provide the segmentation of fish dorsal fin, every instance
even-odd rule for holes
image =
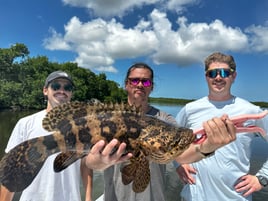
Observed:
[[[92,114],[90,115],[95,114],[97,115],[101,113],[111,112],[132,113],[139,116],[141,115],[141,111],[140,108],[123,103],[102,103],[94,99],[88,102],[83,102],[75,101],[62,104],[54,108],[50,111],[48,112],[46,116],[43,120],[43,128],[49,131],[53,131],[59,128],[64,124],[66,123],[66,120],[69,121],[75,120],[86,116]]]
[[[75,101],[74,102],[70,102],[62,104],[54,108],[46,114],[46,116],[43,120],[43,128],[49,131],[52,131],[58,128],[64,120],[70,120],[73,118],[78,118],[81,116],[85,115],[85,111],[84,113],[87,104],[85,102],[81,102]]]

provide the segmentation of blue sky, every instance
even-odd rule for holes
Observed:
[[[253,1],[248,0],[119,0],[26,0],[19,2],[15,0],[0,0],[1,4],[0,11],[1,15],[0,26],[0,48],[7,48],[16,43],[24,43],[28,48],[32,57],[38,55],[47,56],[50,61],[60,62],[75,61],[82,67],[91,69],[95,73],[105,73],[108,79],[116,81],[122,86],[125,74],[129,66],[136,62],[142,61],[151,65],[155,72],[155,87],[151,97],[162,97],[196,99],[207,95],[207,86],[205,80],[203,62],[206,56],[215,51],[219,51],[233,55],[236,61],[238,74],[232,89],[233,94],[252,101],[268,101],[268,67],[268,1],[264,0]]]

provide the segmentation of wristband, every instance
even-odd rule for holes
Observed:
[[[174,160],[173,163],[174,168],[176,169],[181,165],[176,161]]]

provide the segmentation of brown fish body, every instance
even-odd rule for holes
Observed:
[[[195,135],[193,135],[193,131],[190,129],[182,127],[177,127],[152,117],[145,116],[144,118],[147,125],[145,131],[141,133],[138,139],[136,139],[135,143],[139,144],[142,150],[148,159],[156,163],[162,164],[166,164],[174,160],[178,156],[186,150],[189,146],[195,139]]]
[[[194,136],[191,129],[179,128],[149,116],[143,115],[140,110],[127,104],[106,104],[91,102],[87,103],[81,102],[73,102],[64,104],[55,108],[49,112],[43,121],[43,127],[54,134],[36,138],[21,143],[4,156],[0,163],[0,182],[11,191],[21,191],[27,187],[33,180],[40,170],[47,157],[54,153],[61,152],[55,160],[54,166],[56,171],[61,171],[78,159],[88,154],[92,146],[101,139],[105,140],[108,143],[114,138],[127,144],[126,151],[134,153],[134,157],[130,160],[130,164],[126,165],[122,170],[122,178],[125,184],[127,184],[133,181],[133,191],[140,192],[144,190],[148,184],[150,179],[148,159],[158,163],[167,163],[183,152],[194,140]],[[141,172],[149,178],[140,186],[140,180],[134,178],[142,178]],[[133,172],[132,168],[137,166],[144,168]]]

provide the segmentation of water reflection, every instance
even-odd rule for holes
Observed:
[[[0,111],[0,129],[1,133],[0,148],[0,157],[2,157],[4,153],[4,150],[5,148],[10,135],[15,125],[18,120],[19,119],[29,114],[34,113],[34,111],[25,111],[21,112],[7,111]]]

